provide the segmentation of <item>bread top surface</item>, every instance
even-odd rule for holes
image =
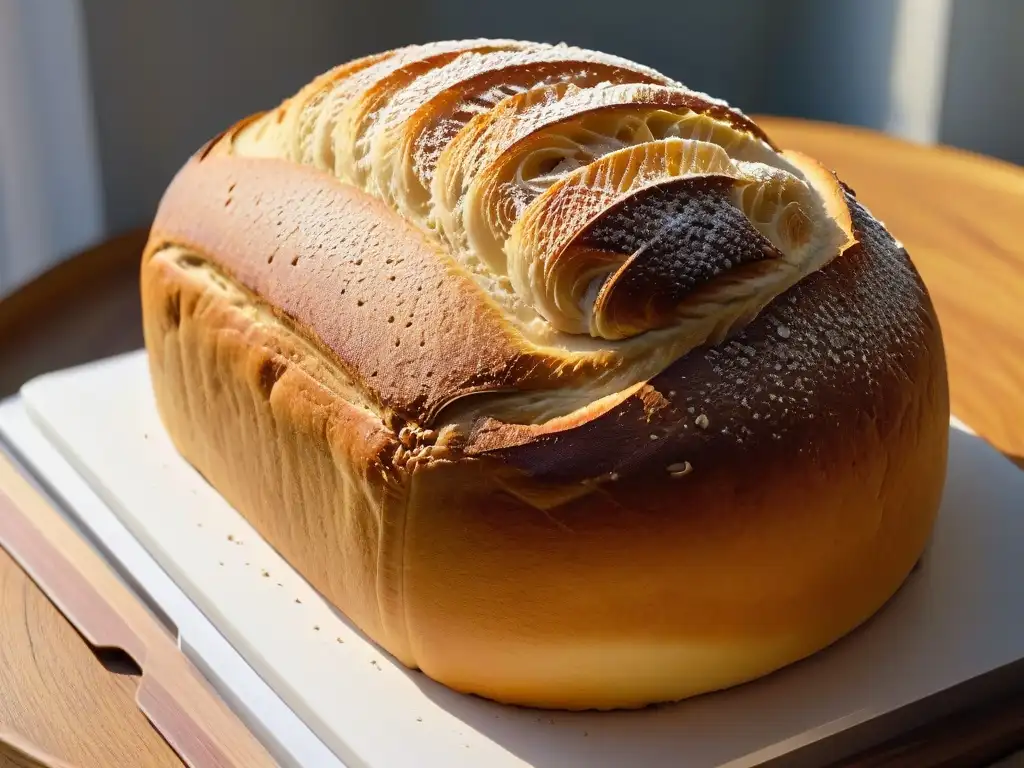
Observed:
[[[926,294],[904,251],[831,173],[809,158],[781,150],[744,114],[640,65],[591,51],[521,42],[476,40],[412,46],[350,62],[319,77],[278,109],[244,120],[199,151],[176,177],[160,206],[148,251],[183,245],[253,294],[313,342],[390,425],[434,430],[467,455],[499,454],[533,472],[593,477],[652,462],[684,471],[677,441],[726,434],[739,445],[770,443],[834,409],[869,404],[883,382],[903,378],[908,346],[927,347],[938,338]],[[580,438],[569,451],[535,451],[569,435]],[[616,441],[614,451],[593,444],[594,430]],[[853,395],[854,382],[865,382],[868,394]]]

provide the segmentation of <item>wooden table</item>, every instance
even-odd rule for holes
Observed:
[[[759,119],[780,146],[805,151],[836,170],[866,204],[906,246],[932,294],[940,318],[948,356],[953,412],[1024,468],[1024,237],[1024,169],[958,151],[914,146],[864,130],[778,118]],[[123,669],[97,659],[8,556],[0,557],[0,685],[13,685],[3,650],[25,646],[38,667],[20,671],[22,695],[38,715],[37,735],[57,756],[86,765],[171,765],[179,763],[131,705],[131,681]],[[142,231],[112,242],[106,258],[103,249],[93,249],[76,264],[123,264],[130,268],[108,271],[102,282],[102,307],[88,310],[103,318],[81,329],[65,308],[82,302],[81,280],[67,277],[96,273],[71,263],[0,306],[0,349],[27,338],[26,327],[44,332],[32,317],[45,317],[57,329],[49,331],[45,359],[52,368],[110,353],[111,336],[95,329],[119,324],[109,308],[123,306],[121,329],[128,329],[125,343],[134,343],[137,318],[137,274],[132,263],[145,235]],[[846,764],[868,766],[982,765],[1024,745],[1024,699],[1019,697],[930,726]],[[27,354],[26,377],[37,372],[39,354]],[[67,676],[64,686],[47,685],[58,668]],[[110,762],[114,743],[123,762]],[[0,726],[4,718],[5,696],[0,696]],[[60,355],[55,337],[67,352],[67,361]]]
[[[76,766],[102,765],[112,768],[181,767],[181,761],[135,705],[138,668],[121,654],[96,654],[4,550],[0,551],[0,732],[16,733],[48,754]],[[6,765],[0,749],[0,766]]]

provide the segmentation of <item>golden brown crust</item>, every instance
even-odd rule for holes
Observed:
[[[908,404],[922,399],[948,416],[944,360],[940,334],[928,294],[905,252],[852,196],[848,199],[858,243],[822,270],[810,275],[768,306],[743,332],[723,344],[696,350],[679,359],[613,408],[570,430],[577,433],[569,451],[563,432],[540,425],[523,426],[481,419],[466,448],[470,456],[496,452],[503,461],[555,483],[603,479],[639,473],[657,477],[670,465],[686,461],[699,468],[692,457],[724,454],[729,464],[745,464],[738,458],[750,451],[778,453],[792,461],[816,442],[835,443],[842,430],[833,431],[836,418],[869,419],[883,435],[896,430]],[[662,396],[652,408],[651,391]],[[918,389],[934,388],[925,397]]]
[[[365,390],[369,397],[401,419],[428,425],[443,406],[471,393],[549,387],[600,365],[602,358],[571,360],[516,344],[518,336],[457,264],[439,257],[436,246],[379,201],[314,170],[281,161],[215,156],[193,159],[177,176],[162,200],[152,229],[151,244],[180,244],[206,256],[228,276],[304,327]]]
[[[499,103],[498,98],[550,84],[569,82],[581,88],[607,83],[618,84],[630,83],[669,84],[667,78],[660,78],[645,68],[629,67],[627,62],[579,56],[576,52],[555,48],[550,50],[533,52],[529,55],[507,55],[498,68],[482,56],[476,68],[449,76],[455,81],[418,105],[416,110],[409,118],[409,142],[414,145],[416,170],[425,186],[430,184],[438,155],[472,116],[471,112],[462,117],[457,110],[467,108],[470,104],[491,103],[491,109]],[[423,130],[439,123],[445,133],[423,136]]]
[[[252,296],[228,298],[157,251],[142,270],[146,333],[161,412],[178,447],[318,589],[399,659],[458,689],[517,703],[569,708],[635,706],[734,684],[810,654],[869,617],[901,583],[924,547],[944,478],[948,403],[941,339],[929,300],[903,251],[853,202],[859,246],[791,290],[727,346],[693,352],[624,399],[542,427],[481,423],[466,445],[401,468],[402,441],[371,412],[334,393],[344,388],[284,325],[266,327],[251,320]],[[265,470],[273,462],[289,468],[283,475]]]
[[[141,280],[145,338],[158,410],[176,447],[251,524],[327,598],[375,640],[408,665],[416,662],[406,649],[401,581],[392,564],[399,562],[393,529],[403,518],[407,477],[390,466],[400,442],[373,411],[345,399],[342,382],[307,344],[268,314],[256,311],[251,297],[209,269],[193,253],[179,248],[153,249],[147,249]]]
[[[506,448],[513,427],[481,427],[466,450],[481,461],[429,465],[414,476],[406,533],[406,597],[412,648],[425,672],[456,687],[503,700],[572,708],[632,706],[725,687],[790,663],[827,645],[872,615],[904,581],[925,546],[942,493],[948,435],[948,395],[942,341],[931,303],[905,254],[863,208],[850,202],[861,244],[775,301],[740,337],[723,347],[692,352],[617,406],[581,424],[542,435],[523,435],[520,447]]]
[[[611,254],[621,266],[596,294],[640,332],[621,342],[536,332],[541,320],[503,294],[508,288],[446,250],[421,220],[407,221],[387,202],[338,180],[333,120],[349,106],[338,90],[360,78],[378,83],[373,62],[326,76],[283,107],[229,132],[186,164],[163,199],[141,268],[147,350],[160,413],[181,453],[312,583],[397,659],[454,688],[518,704],[575,708],[629,707],[689,696],[754,678],[817,651],[875,613],[905,579],[929,536],[944,482],[949,408],[942,339],[929,297],[903,248],[826,169],[734,130],[745,118],[722,112],[725,128],[698,115],[693,124],[718,136],[713,152],[746,147],[717,170],[635,187],[612,179],[607,205],[557,214],[569,184],[553,184],[541,203],[565,232],[540,249],[540,264]],[[726,267],[741,282],[749,266],[785,262],[793,281],[742,311],[713,306],[723,322],[744,319],[728,338],[671,324]],[[545,85],[499,102],[495,114],[571,98],[573,85]],[[457,133],[468,146],[483,136],[475,118]],[[729,253],[715,245],[737,236],[748,251]],[[275,125],[310,126],[308,141]],[[420,63],[430,58],[414,47],[399,55]],[[711,222],[694,246],[696,220]]]

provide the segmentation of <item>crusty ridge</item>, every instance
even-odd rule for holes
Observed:
[[[180,174],[166,196],[153,230],[156,241],[187,246],[283,313],[306,325],[383,410],[417,423],[433,422],[442,410],[469,395],[498,394],[504,418],[526,424],[569,413],[600,398],[621,398],[696,346],[722,340],[748,323],[778,292],[826,264],[853,241],[847,208],[835,177],[807,158],[778,151],[761,129],[741,112],[640,65],[593,51],[512,41],[473,40],[413,46],[356,60],[324,74],[276,110],[244,120],[206,147]],[[417,350],[402,333],[399,304],[437,302],[437,312],[416,312]],[[365,322],[364,299],[351,304],[354,285],[374,299],[384,295],[389,326]],[[458,331],[461,355],[423,335],[425,324]],[[357,250],[385,248],[395,253],[365,265]],[[427,296],[399,295],[399,287],[419,291],[434,283]],[[308,271],[318,257],[346,256]],[[356,190],[383,203],[371,207]]]
[[[143,270],[146,330],[161,411],[180,449],[305,577],[397,658],[458,689],[536,706],[633,706],[733,683],[795,659],[831,641],[876,608],[911,567],[938,504],[948,410],[939,326],[923,286],[902,249],[850,195],[848,206],[860,242],[773,303],[729,343],[693,351],[627,397],[591,404],[570,416],[539,425],[510,425],[499,418],[477,419],[454,446],[435,431],[380,422],[375,415],[353,405],[344,371],[341,376],[187,248],[165,248],[149,259]],[[365,206],[385,229],[400,223],[380,203],[346,185],[330,185],[351,199],[338,207]],[[230,158],[209,168],[233,168],[239,161],[296,184],[295,168]],[[302,203],[269,177],[255,187],[273,199]],[[733,651],[728,637],[767,638],[767,654],[755,644]],[[797,647],[776,648],[776,634],[802,627]],[[687,650],[706,639],[723,651],[710,658]],[[287,276],[290,248],[272,251]],[[650,673],[607,674],[638,662]],[[289,219],[290,230],[310,226],[300,215]],[[228,239],[215,250],[218,263],[226,259]],[[579,600],[600,584],[601,600]],[[243,241],[244,226],[221,228]],[[302,259],[329,261],[325,254],[306,252]],[[793,561],[792,546],[808,549]]]
[[[479,301],[475,286],[456,264],[443,261],[427,238],[377,200],[310,168],[278,160],[214,156],[193,160],[181,170],[165,194],[154,221],[147,259],[167,246],[184,246],[196,261],[211,262],[224,279],[241,285],[306,334],[387,418],[428,425],[445,405],[470,394],[510,389],[541,390],[613,376],[620,365],[610,354],[544,353],[516,343],[516,335],[495,308]],[[445,331],[459,335],[464,355],[455,355]]]
[[[363,60],[303,91],[280,109],[232,131],[219,146],[224,153],[280,157],[316,167],[377,197],[437,238],[450,255],[470,269],[481,286],[528,338],[540,344],[566,344],[565,336],[582,335],[608,340],[626,339],[656,328],[679,326],[692,345],[715,340],[747,322],[773,297],[832,258],[853,241],[848,221],[832,218],[843,198],[834,178],[780,153],[760,127],[736,109],[633,62],[584,49],[506,40],[447,41],[400,49],[366,65]],[[733,235],[775,257],[751,280],[724,261],[697,286],[674,286],[662,312],[628,312],[630,323],[613,321],[624,313],[596,300],[601,293],[615,293],[621,267],[629,260],[631,276],[654,269],[661,281],[677,277],[662,264],[648,264],[644,254],[673,226],[663,219],[619,247],[593,249],[580,273],[570,280],[561,275],[565,252],[544,241],[545,229],[534,224],[538,206],[556,211],[554,224],[580,234],[612,205],[657,185],[676,190],[678,180],[708,174],[727,179],[729,202],[743,211],[750,225],[734,218]],[[718,154],[717,161],[667,165],[650,161],[649,144],[674,139],[690,157]],[[610,154],[620,154],[618,171],[611,176],[593,171]],[[688,255],[683,241],[680,262]]]

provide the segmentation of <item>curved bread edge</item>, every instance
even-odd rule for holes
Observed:
[[[580,452],[550,449],[566,427],[584,428],[578,417],[534,425],[512,424],[485,418],[478,421],[466,447],[468,455],[495,455],[533,475],[541,475],[557,482],[577,482],[609,475],[651,471],[672,463],[685,452],[702,454],[714,446],[734,443],[736,451],[797,452],[805,441],[833,433],[834,421],[824,430],[822,420],[845,414],[876,420],[879,430],[891,431],[910,401],[919,397],[911,383],[944,390],[947,385],[941,335],[929,294],[906,252],[850,192],[845,195],[856,241],[838,258],[804,278],[767,305],[739,334],[720,344],[693,349],[609,408],[598,406],[578,438]]]
[[[277,551],[362,630],[406,664],[415,663],[407,649],[396,551],[402,536],[392,528],[404,518],[406,477],[392,467],[399,440],[366,405],[339,396],[336,378],[309,344],[268,313],[257,313],[251,296],[207,268],[188,251],[172,248],[147,252],[141,275],[144,333],[158,411],[176,448]]]
[[[434,460],[403,462],[400,458],[419,449],[416,435],[400,436],[358,398],[346,396],[340,376],[307,349],[305,335],[254,317],[254,299],[230,282],[188,272],[153,242],[143,267],[143,301],[147,344],[161,414],[178,448],[315,587],[397,658],[452,687],[515,703],[555,707],[621,707],[676,699],[754,678],[814,652],[868,618],[900,586],[924,547],[938,504],[945,471],[948,401],[941,337],[928,296],[905,253],[851,197],[850,206],[859,241],[849,252],[777,299],[738,338],[719,347],[695,350],[633,393],[611,403],[597,403],[552,423],[525,427],[485,420]]]
[[[781,296],[735,340],[719,347],[694,350],[622,402],[560,424],[532,426],[480,425],[465,449],[479,460],[428,464],[414,475],[405,530],[406,602],[412,649],[424,672],[458,689],[512,702],[557,707],[621,707],[682,698],[751,680],[819,651],[871,617],[899,589],[926,546],[940,502],[946,471],[949,405],[943,344],[930,299],[906,254],[852,197],[849,202],[859,242],[844,255]],[[522,445],[508,448],[513,433],[519,433]]]
[[[179,172],[162,200],[152,230],[150,246],[178,245],[190,248],[286,318],[354,380],[398,428],[405,422],[426,426],[444,406],[467,395],[484,392],[556,388],[599,375],[616,357],[613,353],[577,355],[539,349],[524,341],[469,275],[418,230],[378,200],[315,169],[281,160],[198,154]]]

